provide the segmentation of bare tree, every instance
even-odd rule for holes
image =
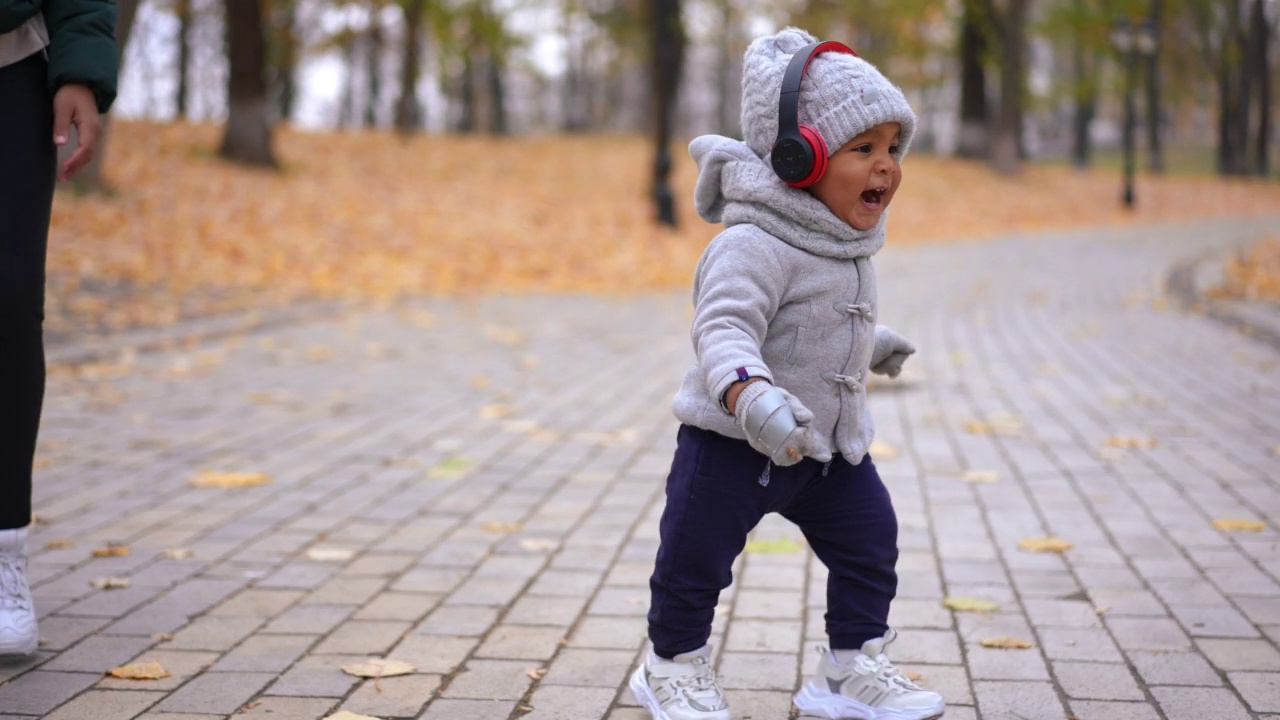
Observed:
[[[683,63],[685,36],[681,15],[680,0],[651,0],[651,51],[653,127],[655,146],[652,193],[656,208],[656,217],[659,222],[674,227],[677,223],[673,194],[669,181],[672,159],[669,148],[675,109]]]
[[[400,70],[400,92],[396,105],[394,124],[397,130],[404,134],[411,134],[420,127],[422,114],[416,89],[420,71],[419,48],[426,0],[408,0],[404,7],[405,36],[403,40]]]
[[[978,7],[977,0],[965,0],[961,22],[960,45],[960,128],[957,151],[960,156],[972,158],[987,158],[989,151],[990,117],[988,106],[985,68],[987,48],[986,33],[983,28],[982,10]]]
[[[990,159],[994,167],[1002,173],[1011,174],[1021,170],[1022,150],[1022,127],[1026,65],[1026,35],[1028,0],[979,0],[992,29],[999,50],[1000,94],[993,130]]]
[[[177,118],[181,120],[187,119],[188,107],[188,86],[191,61],[191,41],[190,37],[193,11],[191,0],[175,0],[175,12],[178,22],[178,31],[177,42],[178,46],[177,77],[177,86],[175,92],[175,113]]]
[[[223,158],[251,165],[266,167],[278,167],[272,148],[272,134],[269,120],[266,75],[267,50],[263,14],[262,0],[226,0],[226,29],[229,65],[228,86],[229,113],[218,154]]]

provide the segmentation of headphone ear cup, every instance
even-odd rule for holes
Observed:
[[[825,173],[828,163],[828,154],[826,145],[820,134],[812,126],[800,125],[799,130],[802,137],[809,143],[814,159],[812,169],[808,176],[795,183],[791,183],[792,186],[801,188],[808,187],[819,181]]]

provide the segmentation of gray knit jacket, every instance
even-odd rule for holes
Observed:
[[[762,377],[794,394],[815,415],[814,426],[820,446],[809,455],[826,462],[834,451],[856,465],[868,451],[875,430],[867,408],[865,385],[874,344],[877,310],[875,277],[870,257],[884,245],[884,216],[876,227],[861,232],[836,217],[827,207],[807,192],[786,186],[744,142],[709,134],[694,140],[689,148],[701,171],[695,189],[696,210],[708,222],[722,222],[726,227],[708,246],[696,267],[692,334],[697,363],[687,372],[672,406],[679,421],[738,439],[746,437],[722,402],[726,390],[743,374]]]

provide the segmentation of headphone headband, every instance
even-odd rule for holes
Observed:
[[[804,46],[793,55],[785,71],[780,91],[778,119],[778,133],[771,155],[771,162],[774,170],[785,182],[795,187],[807,187],[819,179],[826,166],[826,149],[818,132],[799,123],[799,98],[802,81],[809,65],[816,56],[825,52],[835,52],[847,54],[857,57],[857,53],[842,43],[834,41],[820,41]]]

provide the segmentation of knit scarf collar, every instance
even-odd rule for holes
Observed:
[[[722,223],[727,227],[740,224],[753,224],[790,245],[817,255],[839,259],[850,259],[870,256],[879,250],[885,242],[885,214],[870,230],[860,231],[838,218],[819,200],[806,191],[788,186],[774,173],[768,162],[757,156],[746,143],[717,135],[703,135],[690,144],[690,153],[699,166],[699,175],[695,189],[695,203],[700,216],[709,222]]]

